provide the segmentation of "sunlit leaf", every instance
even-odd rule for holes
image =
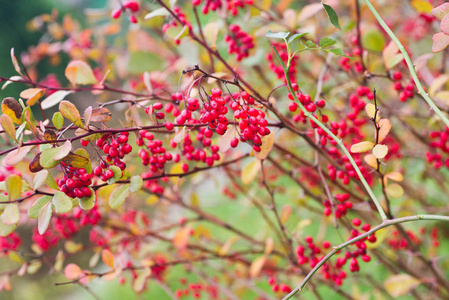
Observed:
[[[247,185],[253,182],[259,173],[260,171],[261,166],[259,161],[258,160],[254,160],[248,164],[242,169],[241,174],[241,179],[243,184]]]
[[[264,254],[263,256],[260,256],[253,261],[250,266],[249,273],[252,279],[258,276],[261,272],[263,268],[267,258]]]
[[[445,33],[440,32],[435,34],[434,35],[432,39],[433,40],[432,51],[433,53],[437,53],[445,49],[449,44],[449,35],[443,34]]]
[[[384,175],[389,179],[390,179],[394,181],[400,182],[403,181],[403,175],[401,173],[397,172],[391,172]]]
[[[11,117],[5,114],[2,114],[0,117],[0,122],[1,126],[5,131],[13,140],[17,142],[16,135],[16,131],[15,126]]]
[[[388,185],[386,188],[386,192],[389,197],[394,198],[399,198],[403,196],[404,192],[403,188],[398,184],[396,183],[395,183]]]
[[[267,158],[271,151],[273,147],[274,143],[274,134],[273,132],[269,132],[271,133],[267,135],[262,137],[262,143],[260,152],[255,152],[254,156],[259,160],[263,160]]]
[[[67,279],[72,280],[79,278],[83,273],[83,272],[79,266],[75,264],[71,263],[66,266],[64,270],[64,275],[65,275]]]
[[[66,140],[63,145],[59,147],[58,146],[59,150],[54,156],[53,159],[56,161],[58,161],[66,157],[70,152],[72,148],[72,144],[71,144],[70,140]]]
[[[109,206],[114,209],[118,209],[123,204],[130,192],[129,188],[130,186],[129,184],[125,184],[120,186],[119,186],[113,190],[110,196],[109,201]]]
[[[11,203],[7,205],[6,206],[3,212],[0,216],[0,221],[4,224],[9,225],[13,225],[18,223],[20,215],[19,208],[17,203]]]
[[[350,151],[353,153],[362,153],[371,150],[374,146],[375,144],[371,142],[367,141],[365,141],[363,142],[357,143],[351,146]]]
[[[52,214],[52,204],[53,203],[49,202],[43,206],[39,211],[38,216],[38,231],[41,236],[45,233],[49,226]]]
[[[420,280],[413,277],[407,274],[396,274],[391,276],[385,280],[384,285],[387,292],[393,297],[399,297],[407,295],[410,291],[417,287],[421,282]]]
[[[137,175],[130,177],[130,188],[129,188],[131,192],[135,192],[141,189],[143,182],[142,177],[138,175]]]
[[[44,183],[46,182],[47,178],[49,172],[46,170],[40,170],[35,176],[33,180],[33,189],[36,190],[43,186]]]
[[[22,191],[23,182],[20,176],[15,174],[12,174],[6,177],[6,187],[8,194],[9,199],[10,201],[15,200],[21,195]]]
[[[101,256],[103,263],[110,267],[112,270],[114,267],[114,257],[110,250],[106,249],[103,249],[101,253]]]
[[[381,143],[386,137],[391,129],[392,126],[390,121],[388,120],[390,119],[380,119],[378,124],[379,130],[379,136],[378,143]]]
[[[74,92],[72,91],[68,91],[60,90],[62,91],[57,91],[52,94],[43,100],[42,99],[41,105],[44,110],[48,109],[56,105],[63,100],[64,100],[65,97],[70,94]]]
[[[63,100],[59,104],[59,112],[67,119],[78,127],[84,128],[84,126],[81,120],[80,114],[78,110],[75,105],[68,101]]]
[[[155,17],[162,16],[168,16],[170,14],[168,10],[165,8],[161,7],[161,8],[156,9],[151,12],[147,14],[146,14],[144,18],[147,20]]]
[[[83,61],[79,60],[75,60],[70,62],[65,70],[65,75],[67,78],[74,86],[78,84],[84,85],[91,84],[96,84],[97,81],[91,68],[88,64]]]
[[[186,248],[187,247],[190,235],[191,229],[189,226],[179,229],[176,233],[173,239],[173,244],[178,250],[182,250]]]
[[[385,145],[384,145],[379,144],[375,145],[372,151],[373,151],[373,155],[378,159],[382,159],[383,158],[387,155],[388,151],[388,147]]]
[[[56,214],[57,213],[61,213],[61,214],[69,212],[72,208],[72,203],[71,198],[66,195],[65,193],[57,191],[54,195],[52,199],[52,203],[54,206]]]
[[[28,216],[33,219],[37,219],[40,211],[42,207],[52,200],[52,196],[45,195],[35,201],[32,206],[28,209]]]
[[[379,52],[383,50],[385,45],[385,39],[383,35],[380,31],[376,30],[368,30],[362,37],[362,44],[364,48],[371,51],[375,51]]]
[[[17,149],[16,149],[12,151],[5,157],[4,161],[5,165],[12,166],[13,166],[22,161],[29,152],[33,147],[34,146],[24,146]]]
[[[11,118],[13,122],[17,124],[21,124],[22,122],[20,121],[22,113],[22,109],[20,105],[14,98],[10,97],[7,97],[3,99],[2,104],[2,110],[3,114],[7,115]]]

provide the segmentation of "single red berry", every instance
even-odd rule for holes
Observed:
[[[117,19],[120,17],[121,13],[121,9],[114,9],[111,14],[112,18]]]

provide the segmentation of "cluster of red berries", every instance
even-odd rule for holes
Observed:
[[[286,81],[284,74],[283,68],[280,64],[275,54],[267,53],[266,58],[269,63],[269,68],[276,74],[278,79],[283,78],[285,83]],[[278,52],[280,57],[285,64],[287,64],[288,58],[288,54],[287,47],[285,43],[275,43],[271,44],[276,48]],[[296,82],[296,67],[299,55],[297,55],[292,58],[290,67],[288,75],[291,81],[292,82]]]
[[[130,22],[132,23],[136,23],[138,22],[136,16],[135,18],[135,13],[139,11],[139,4],[135,1],[127,1],[123,3],[120,8],[114,9],[111,14],[112,18],[116,19],[120,18],[122,12],[126,12],[126,11],[130,13],[129,18]]]
[[[187,20],[185,13],[184,14],[178,6],[175,6],[173,9],[173,13],[177,16],[181,23],[181,25],[185,26],[190,30],[188,31],[192,31],[192,25]],[[163,32],[165,33],[169,28],[173,27],[177,27],[178,25],[177,19],[173,18],[170,22],[164,24],[162,28]],[[180,44],[180,40],[176,38],[175,42],[178,46]]]
[[[231,109],[234,110],[234,117],[238,122],[238,126],[240,130],[240,141],[249,143],[253,145],[253,150],[260,153],[262,142],[262,137],[270,134],[270,130],[267,128],[268,122],[265,118],[265,113],[262,111],[248,105],[249,104],[254,104],[254,99],[245,91],[238,94],[234,94],[232,97],[238,101],[232,101],[230,105]],[[231,147],[236,147],[239,139],[235,138],[231,142]]]
[[[102,247],[106,246],[108,243],[108,239],[101,235],[97,230],[93,229],[89,232],[89,240],[91,243],[92,244],[97,246]]]
[[[179,298],[188,297],[191,293],[194,299],[198,299],[202,297],[202,293],[207,293],[207,299],[218,299],[219,294],[217,286],[212,283],[213,284],[191,283],[187,284],[187,280],[184,278],[180,278],[180,283],[185,286],[187,286],[185,288],[176,290],[175,294],[177,298]],[[216,279],[213,280],[216,281]]]
[[[271,285],[273,293],[274,292],[290,293],[292,291],[290,287],[286,284],[277,284],[275,279],[272,275],[268,280],[268,284]]]
[[[335,217],[337,218],[341,218],[341,217],[346,215],[349,209],[351,209],[353,205],[352,202],[348,201],[349,197],[349,194],[337,194],[333,197],[339,202],[335,207]],[[331,207],[332,203],[328,200],[323,201],[324,209],[323,213],[325,216],[329,216],[332,212],[332,208]]]
[[[407,233],[408,239],[404,237],[403,237],[398,230],[394,230],[386,241],[387,244],[395,250],[405,250],[410,249],[410,245],[408,240],[409,239],[411,243],[415,246],[417,246],[421,245],[422,241],[417,235],[410,230],[406,230],[406,235]]]
[[[46,251],[57,245],[60,239],[59,235],[58,235],[52,230],[48,230],[43,234],[42,235],[39,233],[37,228],[33,228],[32,240],[41,250]]]
[[[101,148],[106,155],[104,159],[105,160],[101,160],[100,165],[95,168],[93,173],[97,176],[100,176],[101,180],[106,181],[114,176],[113,171],[109,169],[109,166],[114,165],[118,167],[123,171],[126,167],[126,163],[122,159],[128,154],[132,151],[132,146],[127,143],[129,134],[128,132],[122,132],[118,134],[104,135],[98,140],[96,142],[97,147]]]
[[[449,168],[449,157],[447,156],[449,153],[449,147],[447,143],[449,135],[449,127],[446,127],[445,130],[439,131],[432,131],[429,135],[432,141],[430,143],[431,153],[430,151],[426,153],[426,157],[428,162],[434,165],[435,168],[438,169],[442,167],[443,165]],[[442,153],[438,153],[440,150]],[[445,158],[442,156],[445,155]]]
[[[214,162],[219,160],[220,156],[218,153],[219,147],[216,145],[211,145],[211,140],[205,137],[205,133],[207,129],[201,128],[195,138],[200,142],[201,142],[205,149],[197,149],[192,145],[192,141],[188,135],[184,139],[182,145],[182,153],[185,158],[189,161],[200,161],[207,164],[208,166],[212,166]],[[184,172],[188,172],[188,164],[186,168],[183,164],[182,168]],[[210,148],[211,154],[209,157],[207,151],[206,153],[207,148]]]
[[[402,80],[402,76],[401,72],[397,71],[397,72],[393,73],[392,78],[395,82],[394,83],[394,89],[399,92],[399,99],[401,102],[405,102],[406,100],[414,97],[414,92],[415,88],[414,81],[412,80],[404,87],[401,81]]]
[[[57,184],[61,192],[65,193],[69,197],[73,198],[78,197],[76,198],[90,197],[92,194],[92,190],[88,188],[92,183],[92,174],[88,174],[84,168],[75,168],[71,166],[65,165],[62,161],[60,166],[63,166],[65,174],[63,178],[57,181]]]
[[[146,146],[146,149],[140,148],[138,154],[142,161],[142,165],[148,166],[149,164],[151,172],[156,172],[159,170],[163,170],[166,162],[171,161],[173,158],[172,154],[166,151],[161,140],[155,139],[153,134],[146,130],[139,130],[138,135],[136,142],[137,146]],[[147,140],[145,145],[145,139]]]
[[[237,55],[236,56],[238,62],[245,58],[249,56],[249,51],[255,47],[254,41],[252,36],[242,30],[241,30],[240,26],[236,25],[237,24],[233,24],[229,26],[230,33],[225,36],[225,40],[228,45],[228,53]]]
[[[247,5],[251,5],[255,2],[252,0],[226,0],[226,9],[234,16],[238,14],[238,8],[244,8],[246,4]],[[203,14],[208,14],[210,10],[211,11],[216,11],[222,7],[223,6],[222,2],[224,1],[220,0],[205,0],[201,10]],[[204,1],[202,0],[192,0],[192,4],[195,6],[199,6]]]
[[[355,73],[362,73],[363,71],[363,66],[360,61],[348,59],[350,58],[343,56],[342,56],[339,61],[339,65],[344,71],[348,72],[352,69]],[[358,39],[355,35],[351,40],[351,44],[353,45],[352,55],[355,59],[360,57],[361,50],[358,46]],[[351,53],[346,53],[347,56],[351,56]]]
[[[213,130],[220,135],[224,135],[227,130],[227,126],[229,122],[226,116],[228,109],[226,105],[226,99],[222,95],[222,91],[216,88],[211,90],[211,95],[209,98],[209,102],[205,102],[201,111],[200,122],[208,124],[208,128],[203,133],[206,138],[211,138],[213,135]],[[192,108],[199,105],[195,104],[192,104],[188,102],[186,106]]]
[[[17,250],[22,243],[22,239],[14,232],[13,232],[8,235],[3,237],[0,237],[0,246],[1,252],[0,251],[0,256],[1,258],[2,254],[7,254],[10,250],[14,251]]]

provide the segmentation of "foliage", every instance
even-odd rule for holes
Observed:
[[[58,290],[76,284],[96,298],[95,281],[118,282],[137,294],[146,293],[156,298],[249,299],[289,299],[300,291],[307,298],[330,299],[449,298],[448,264],[440,256],[448,250],[446,197],[449,160],[448,80],[445,60],[448,42],[449,2],[417,0],[375,6],[368,0],[302,4],[294,1],[210,0],[137,2],[133,0],[86,12],[82,25],[69,14],[61,15],[55,12],[37,16],[26,25],[29,30],[45,32],[39,43],[23,52],[9,51],[16,75],[0,78],[3,90],[24,86],[16,96],[2,98],[0,166],[0,242],[1,249],[0,294],[17,293],[17,286],[34,274],[51,277]],[[65,76],[40,72],[42,66],[63,66]],[[99,291],[108,299],[115,293]]]

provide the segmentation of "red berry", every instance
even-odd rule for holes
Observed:
[[[112,18],[117,19],[120,17],[121,13],[121,9],[114,9],[111,14]]]

